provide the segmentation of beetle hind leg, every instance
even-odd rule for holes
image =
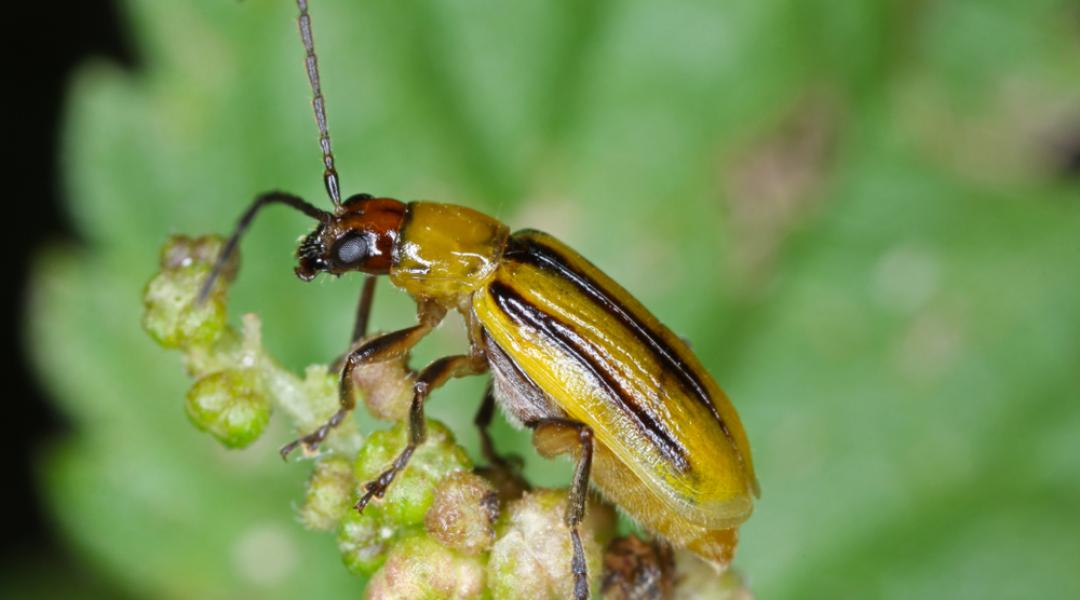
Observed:
[[[409,442],[389,467],[375,479],[365,484],[365,492],[355,504],[356,510],[361,512],[373,498],[381,498],[397,475],[405,468],[416,448],[426,440],[426,423],[424,413],[424,402],[431,392],[446,383],[449,379],[481,373],[486,369],[487,364],[482,355],[457,355],[436,360],[426,367],[420,372],[414,385],[414,394],[409,413]]]
[[[534,432],[534,439],[543,454],[553,454],[573,448],[573,444],[577,445],[577,460],[566,506],[564,521],[570,532],[573,555],[570,568],[574,578],[574,600],[587,600],[589,596],[588,574],[584,551],[580,537],[579,526],[584,516],[593,454],[593,432],[590,427],[582,423],[565,419],[552,418],[541,420],[533,424]],[[571,434],[575,439],[568,439]]]
[[[523,491],[531,489],[530,485],[521,474],[523,464],[521,457],[515,454],[502,455],[495,448],[489,429],[494,415],[496,404],[493,389],[493,385],[490,381],[486,387],[483,399],[474,418],[474,422],[479,435],[481,455],[488,465],[482,467],[477,467],[477,471],[498,482],[506,482],[510,486],[507,491],[513,496],[517,496]]]

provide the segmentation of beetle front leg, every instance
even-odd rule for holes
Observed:
[[[375,288],[376,280],[376,276],[366,274],[358,302],[356,317],[350,342],[350,346],[355,344],[367,335],[368,326]]]
[[[422,305],[420,309],[420,323],[415,326],[389,333],[370,340],[348,354],[345,359],[339,384],[339,408],[330,419],[314,431],[282,447],[280,453],[284,459],[294,450],[302,445],[307,452],[314,452],[333,428],[340,424],[355,406],[354,386],[352,374],[357,367],[373,363],[396,359],[405,355],[439,323],[446,311],[430,305]]]
[[[488,367],[483,355],[457,355],[436,360],[426,367],[420,372],[414,385],[414,396],[410,406],[409,421],[409,442],[389,467],[374,480],[365,484],[366,493],[355,504],[356,510],[362,512],[372,498],[382,498],[392,481],[406,466],[416,448],[426,440],[426,423],[424,415],[424,402],[433,390],[445,384],[449,379],[482,373]]]
[[[342,368],[354,346],[367,335],[369,321],[377,277],[372,275],[366,275],[362,287],[358,302],[354,325],[347,351],[337,357],[331,365],[331,370],[337,371]]]
[[[567,502],[564,521],[570,532],[573,553],[571,567],[574,578],[574,600],[588,600],[589,594],[587,567],[579,532],[579,525],[583,519],[587,497],[593,450],[593,431],[588,425],[567,419],[549,418],[530,424],[534,429],[534,439],[539,438],[537,446],[565,446],[568,441],[567,434],[574,434],[579,451]]]

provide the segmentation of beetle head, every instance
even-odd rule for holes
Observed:
[[[346,200],[329,220],[319,224],[313,232],[303,239],[297,251],[298,264],[295,270],[298,277],[305,281],[313,280],[321,271],[337,275],[353,271],[375,275],[388,274],[391,264],[392,256],[404,218],[406,205],[392,198],[375,198],[367,194],[357,194]]]

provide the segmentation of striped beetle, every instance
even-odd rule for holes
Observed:
[[[277,191],[258,196],[239,221],[201,289],[199,299],[204,300],[261,207],[283,203],[318,221],[317,228],[299,244],[296,274],[307,282],[324,272],[336,275],[357,271],[366,274],[353,341],[364,337],[376,275],[383,275],[417,301],[419,324],[371,339],[346,354],[340,375],[340,408],[322,427],[282,448],[283,457],[300,446],[311,453],[354,408],[353,371],[364,365],[403,357],[452,310],[460,311],[468,328],[470,351],[434,361],[418,374],[409,413],[409,444],[377,479],[366,484],[357,509],[382,496],[425,438],[424,400],[448,379],[491,372],[492,380],[476,421],[485,426],[497,402],[513,422],[532,430],[534,444],[545,457],[569,452],[577,460],[565,513],[573,550],[572,566],[576,599],[588,598],[587,568],[578,531],[590,482],[631,517],[662,538],[719,566],[729,563],[736,543],[736,528],[749,517],[758,488],[747,438],[733,405],[683,340],[673,334],[627,291],[567,245],[537,230],[513,231],[495,219],[465,207],[429,202],[410,202],[359,194],[342,201],[334,162],[306,0],[296,0],[324,166],[324,183],[335,210],[325,212],[294,195]]]

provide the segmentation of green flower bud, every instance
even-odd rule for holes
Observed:
[[[485,597],[485,568],[481,558],[461,555],[443,546],[423,535],[414,535],[404,539],[395,545],[382,568],[373,576],[365,590],[365,598],[372,599],[392,598],[398,600],[464,600]]]
[[[415,450],[406,468],[398,474],[382,499],[373,500],[369,507],[376,504],[382,507],[387,520],[398,526],[412,526],[421,524],[434,499],[434,490],[437,483],[449,474],[472,468],[469,459],[463,448],[455,444],[453,434],[442,424],[433,420],[427,420],[427,441]],[[358,453],[354,467],[354,474],[361,494],[365,491],[362,485],[377,478],[393,461],[408,444],[408,422],[402,422],[389,429],[373,433],[366,441]]]
[[[234,269],[227,269],[204,303],[196,306],[195,297],[210,271],[223,241],[214,235],[193,239],[183,236],[173,236],[162,249],[160,261],[161,272],[148,283],[144,292],[143,328],[160,344],[172,348],[186,348],[194,345],[209,346],[218,339],[226,326],[225,298],[227,282],[232,276]]]
[[[429,535],[443,545],[467,554],[477,554],[490,548],[495,538],[494,524],[500,512],[499,499],[494,487],[480,476],[468,471],[460,471],[445,478],[436,486],[434,500],[425,517],[425,527]]]
[[[198,380],[187,393],[187,414],[199,429],[209,432],[226,446],[232,448],[242,448],[258,438],[268,423],[271,407],[257,372],[252,369],[228,369],[210,374]]]
[[[498,537],[491,551],[487,571],[489,588],[493,596],[502,600],[529,600],[544,599],[559,600],[573,597],[574,578],[571,571],[572,549],[569,531],[564,522],[567,493],[563,490],[537,490],[526,494],[519,500],[511,503],[498,529]],[[611,536],[614,523],[611,509],[600,503],[590,502],[579,529],[590,576],[590,590],[599,590],[602,540]]]
[[[350,572],[358,575],[369,576],[381,567],[385,561],[388,550],[397,533],[397,529],[385,523],[379,506],[368,506],[363,513],[348,509],[338,528],[337,543],[343,562]]]
[[[348,460],[339,456],[329,456],[317,462],[309,482],[305,501],[299,511],[299,517],[306,528],[327,531],[333,530],[351,509],[355,484],[353,479],[352,468]]]

